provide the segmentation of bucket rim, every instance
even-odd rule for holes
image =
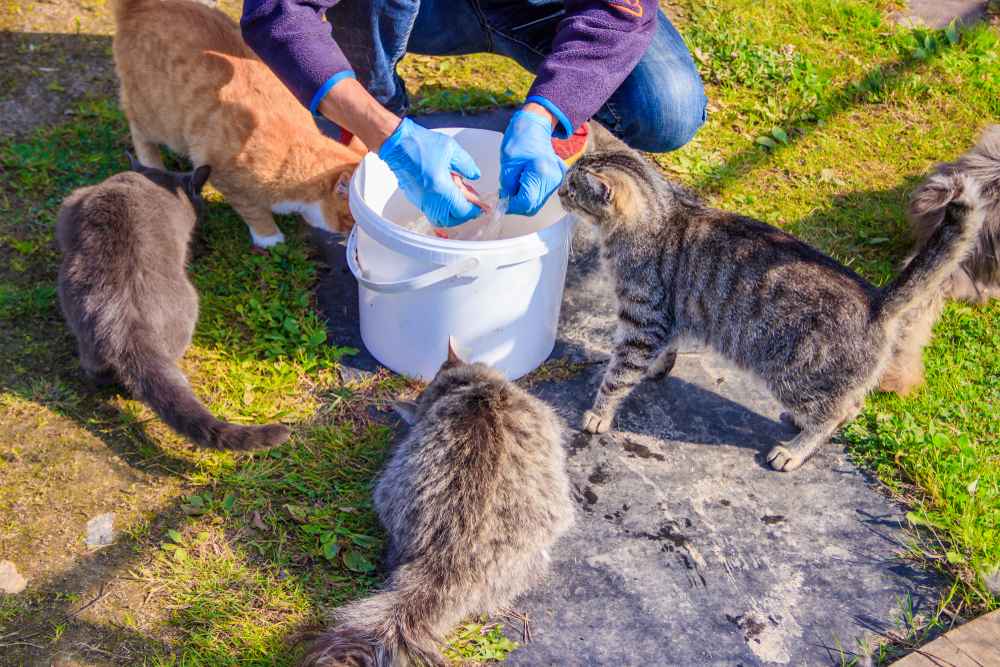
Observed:
[[[384,245],[403,254],[413,254],[414,250],[434,261],[448,256],[470,256],[489,257],[494,265],[514,263],[536,258],[546,254],[562,243],[570,230],[564,229],[573,222],[572,216],[567,213],[540,230],[519,236],[488,241],[479,241],[448,239],[428,236],[411,231],[382,217],[366,202],[362,193],[367,165],[380,160],[374,152],[370,152],[361,160],[352,177],[349,190],[349,206],[356,223],[367,233]],[[482,133],[501,136],[499,132],[474,128],[440,128],[435,130],[451,136],[460,132]]]

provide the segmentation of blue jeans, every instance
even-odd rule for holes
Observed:
[[[457,55],[486,52],[508,56],[533,73],[548,53],[564,8],[560,0],[344,0],[326,12],[334,36],[361,81],[377,100],[396,113],[406,113],[409,102],[403,82],[396,72],[396,65],[407,51],[427,55]],[[653,40],[641,61],[594,117],[631,147],[646,151],[663,152],[676,149],[687,143],[705,121],[707,102],[699,75],[683,39],[661,11]]]

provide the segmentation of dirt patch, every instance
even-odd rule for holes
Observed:
[[[55,124],[66,118],[79,100],[89,98],[105,98],[116,94],[117,84],[113,68],[111,42],[114,26],[111,10],[112,0],[63,0],[41,1],[0,0],[0,136],[22,136],[37,127]],[[236,0],[225,0],[217,5],[234,19],[239,16],[241,3]],[[208,0],[204,4],[215,5]]]

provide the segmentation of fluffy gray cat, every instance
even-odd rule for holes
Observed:
[[[949,298],[979,304],[1000,296],[1000,125],[994,125],[987,128],[977,145],[954,162],[938,165],[914,192],[911,197],[908,214],[916,241],[914,255],[922,248],[944,222],[948,203],[953,192],[952,183],[959,174],[977,183],[983,203],[985,219],[972,250],[960,265],[942,282],[940,290],[929,294],[925,304],[909,311],[901,327],[901,334],[889,365],[879,384],[881,389],[906,395],[923,382],[922,350],[930,340],[933,326],[940,316],[945,300]]]
[[[949,181],[948,202],[942,223],[895,281],[881,289],[796,238],[763,222],[707,207],[691,192],[663,178],[656,168],[631,150],[587,154],[569,171],[558,193],[565,209],[599,227],[603,260],[613,274],[618,302],[618,323],[615,350],[592,408],[584,417],[583,428],[590,432],[606,432],[621,401],[644,376],[663,377],[671,371],[680,340],[691,340],[707,345],[722,356],[762,378],[802,431],[792,442],[772,448],[766,459],[775,470],[789,471],[798,468],[842,423],[855,417],[884,368],[895,339],[900,316],[951,274],[973,245],[983,219],[976,182],[958,174]]]
[[[541,578],[548,566],[548,550],[571,525],[573,514],[562,446],[560,421],[549,407],[483,364],[464,364],[449,344],[448,359],[415,403],[396,406],[411,428],[393,452],[376,485],[373,502],[387,534],[386,567],[392,571],[381,592],[334,611],[334,627],[313,636],[302,666],[398,667],[411,664],[445,665],[437,644],[463,617],[500,608]]]
[[[142,167],[129,156],[134,171],[117,174],[97,185],[78,189],[66,198],[58,214],[55,236],[63,256],[58,279],[58,296],[65,319],[77,339],[80,360],[84,373],[97,384],[119,381],[155,411],[172,428],[201,446],[224,449],[249,450],[279,445],[291,435],[285,425],[241,426],[218,420],[198,401],[176,363],[189,345],[198,315],[198,296],[186,273],[189,241],[202,203],[200,192],[209,175],[210,167],[202,166],[187,175]]]

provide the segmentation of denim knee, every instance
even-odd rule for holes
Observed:
[[[690,141],[706,120],[707,101],[700,78],[693,70],[688,77],[675,72],[657,82],[651,82],[642,96],[642,104],[632,108],[621,118],[619,136],[631,147],[648,152],[668,152],[678,149]]]

